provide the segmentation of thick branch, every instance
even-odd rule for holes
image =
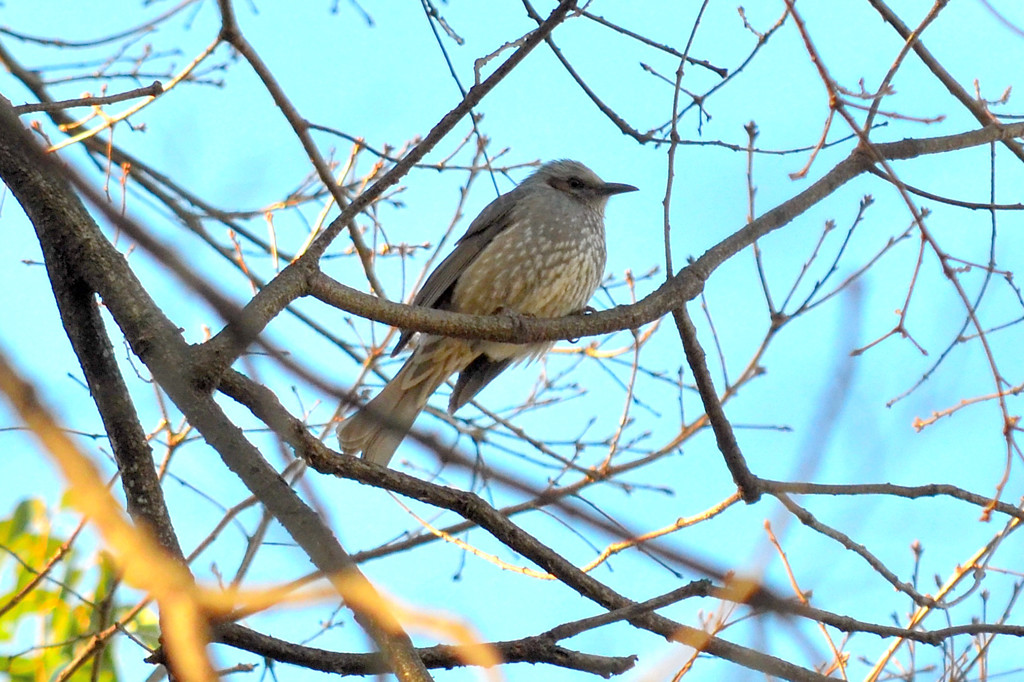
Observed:
[[[380,675],[388,671],[385,660],[378,654],[340,653],[292,643],[253,631],[238,625],[222,625],[217,634],[219,641],[281,662],[299,665],[308,669],[347,675]],[[586,654],[559,646],[554,638],[538,636],[509,641],[488,643],[505,663],[541,663],[594,674],[607,678],[624,673],[635,665],[636,656],[615,657]],[[415,650],[426,667],[449,669],[466,665],[467,656],[462,647],[442,645]]]
[[[315,469],[343,477],[402,493],[402,489],[390,488],[393,479],[385,476],[367,479],[343,473],[350,462],[352,466],[368,466],[353,458],[338,459],[337,453],[329,449],[309,431],[308,426],[285,409],[271,390],[230,369],[222,379],[219,390],[245,406],[289,445]],[[550,488],[542,491],[523,482],[517,476],[490,467],[487,478],[493,483],[500,483],[532,500],[531,504],[494,511],[507,519],[511,512],[549,506],[556,507],[563,515],[620,541],[638,537],[641,533],[624,525],[590,513],[568,503],[583,485],[579,483],[558,488]],[[719,580],[727,580],[727,571],[654,542],[644,542],[644,551],[692,571]],[[475,465],[457,452],[442,447],[432,437],[414,431],[409,437],[434,450],[444,463],[470,470]],[[448,487],[428,485],[427,490],[436,490],[439,499],[427,504],[444,507],[448,496]],[[613,467],[601,473],[609,479],[633,467],[632,463],[617,468]],[[389,551],[402,546],[407,549],[416,542],[411,540],[402,543],[388,544]],[[356,555],[365,556],[373,551]]]
[[[73,272],[73,264],[67,262],[51,242],[44,242],[44,256],[52,288],[65,330],[81,366],[91,394],[99,412],[119,470],[128,510],[134,520],[152,530],[160,543],[171,554],[184,562],[184,557],[170,519],[148,441],[114,355],[114,349],[106,332],[93,290]],[[42,211],[54,208],[41,203]]]
[[[342,594],[357,585],[371,595],[376,593],[319,516],[302,501],[223,412],[208,393],[198,389],[190,376],[189,349],[176,325],[162,314],[125,260],[107,240],[65,180],[66,171],[52,157],[45,156],[15,116],[9,102],[0,98],[0,177],[18,199],[35,228],[44,252],[75,268],[73,273],[92,290],[98,292],[131,346],[182,413],[300,545],[315,565],[329,576]],[[418,661],[407,636],[386,613],[372,613],[353,606],[354,615],[395,668],[417,668]],[[87,194],[95,192],[83,184],[78,189]],[[102,202],[104,198],[92,195],[93,201]]]
[[[250,395],[247,404],[306,461],[318,472],[381,487],[439,508],[448,509],[473,522],[507,546],[525,557],[583,596],[610,610],[629,609],[637,604],[610,589],[523,530],[477,495],[424,481],[397,471],[376,466],[355,458],[339,456],[310,435],[302,423],[282,410],[273,409],[276,401],[265,388],[266,394],[261,398]],[[624,618],[633,625],[738,664],[791,680],[823,680],[827,678],[781,660],[709,635],[704,632],[646,611]],[[258,390],[253,384],[244,385],[233,372],[228,382],[235,393]]]
[[[48,275],[64,328],[81,366],[119,468],[128,510],[134,520],[149,527],[163,547],[180,559],[183,555],[171,523],[153,461],[150,447],[116,360],[95,299],[95,291],[77,272],[78,263],[49,242],[42,242]],[[30,218],[43,230],[55,229],[81,206],[63,183],[61,192],[49,191],[43,168],[32,165],[16,136],[5,136],[0,139],[5,172],[20,175],[20,182],[10,187],[22,205],[31,208]]]
[[[502,316],[483,317],[416,307],[380,300],[339,283],[320,272],[313,275],[310,284],[310,295],[341,310],[404,329],[447,336],[518,343],[575,339],[639,327],[660,318],[699,295],[706,280],[724,262],[769,233],[784,226],[852,179],[873,166],[866,153],[856,150],[809,187],[765,213],[714,246],[693,263],[681,270],[656,290],[635,304],[622,306],[588,315],[549,319]],[[961,134],[877,144],[873,148],[881,157],[890,160],[907,159],[977,146],[998,140],[1006,140],[1024,135],[1024,122],[1006,126],[990,126]]]
[[[326,460],[323,456],[313,458],[314,466],[323,473],[340,476],[367,483],[378,483],[386,477],[388,488],[405,496],[453,511],[470,520],[583,596],[610,610],[628,608],[636,604],[584,572],[553,550],[503,516],[476,494],[434,485],[392,470],[386,470],[353,458],[336,456]],[[829,678],[780,659],[724,640],[697,629],[656,614],[647,612],[628,617],[626,621],[637,627],[745,667],[789,680],[825,680]]]
[[[660,318],[698,295],[710,274],[728,259],[758,239],[789,222],[864,170],[868,163],[867,158],[855,153],[801,193],[761,216],[715,246],[638,303],[588,315],[548,319],[503,316],[481,317],[404,305],[379,300],[338,283],[319,272],[311,281],[311,295],[329,304],[357,315],[402,328],[448,336],[520,343],[577,338],[639,327]]]

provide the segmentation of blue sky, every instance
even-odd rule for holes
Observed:
[[[990,495],[1005,463],[999,412],[991,402],[969,407],[917,434],[912,421],[994,388],[978,343],[962,344],[927,384],[889,409],[885,404],[914,384],[953,338],[965,313],[929,256],[919,275],[907,325],[928,356],[896,336],[855,359],[848,354],[892,328],[914,271],[919,240],[913,235],[893,248],[854,288],[786,327],[761,362],[767,371],[726,407],[749,463],[759,476],[800,480],[803,466],[815,482],[945,482]],[[373,25],[343,1],[333,13],[329,3],[237,3],[240,26],[306,119],[361,136],[378,149],[422,135],[461,98],[416,3],[366,3]],[[507,163],[578,157],[609,181],[634,183],[641,191],[612,199],[607,212],[610,275],[662,269],[636,286],[642,296],[663,282],[662,219],[667,147],[639,146],[600,114],[542,46],[477,108],[493,154],[508,147]],[[745,143],[744,123],[757,122],[759,148],[779,150],[815,144],[827,114],[826,93],[790,21],[733,83],[704,102],[709,118],[683,117],[671,214],[676,267],[743,226],[747,213],[746,155],[702,142]],[[244,63],[219,74],[226,86],[177,89],[116,130],[115,140],[217,206],[260,210],[303,181],[311,166],[282,117]],[[858,558],[785,518],[777,501],[767,500],[671,537],[669,545],[726,569],[756,573],[782,594],[789,594],[784,572],[766,543],[762,522],[771,520],[816,605],[879,623],[910,608]],[[598,610],[559,586],[508,574],[437,543],[413,554],[368,563],[366,573],[392,594],[428,609],[462,615],[488,639],[517,638]],[[1,217],[7,242],[0,256],[3,324],[0,345],[33,378],[70,428],[96,433],[99,427],[47,288],[37,242],[13,197],[5,195]],[[939,501],[913,502],[875,498],[804,499],[813,513],[862,542],[907,580],[913,539],[925,546],[921,576],[944,575],[990,538],[1002,519],[981,525],[975,509]],[[863,195],[875,197],[840,262],[837,279],[848,275],[912,221],[898,194],[874,176],[860,177],[761,243],[772,293],[781,300],[829,219],[837,225],[799,292],[805,296],[853,221]],[[556,41],[608,105],[642,131],[661,125],[670,110],[672,88],[640,68],[640,61],[671,78],[676,61],[578,18],[555,33]],[[587,500],[638,530],[651,530],[723,500],[733,487],[709,432],[632,478],[636,491],[596,490]],[[1018,78],[1024,43],[975,1],[951,4],[925,33],[925,42],[969,92],[977,78],[985,98],[995,99]],[[807,1],[798,6],[826,66],[845,89],[876,88],[902,43],[865,3]],[[769,320],[749,249],[716,271],[705,292],[731,379],[737,376],[764,337]],[[347,549],[367,549],[416,525],[385,493],[310,473],[305,493],[320,503]],[[59,2],[14,0],[5,5],[0,24],[31,34],[83,40],[129,26],[165,9],[120,1],[98,9]],[[936,124],[894,119],[874,136],[879,141],[959,133],[978,125],[915,59],[908,58],[882,108],[911,117],[946,117]],[[436,242],[457,204],[462,177],[419,168],[402,181],[401,206],[380,206],[378,217],[392,242]],[[521,417],[516,424],[553,438],[582,433],[597,442],[614,432],[624,395],[616,379],[587,362],[580,373],[587,395]],[[466,44],[445,43],[463,85],[472,85],[473,62],[533,26],[518,3],[454,2],[438,7]],[[895,164],[902,180],[938,194],[984,203],[989,195],[988,146]],[[758,215],[802,190],[850,152],[850,143],[822,151],[805,180],[788,179],[807,162],[807,153],[756,156],[754,170]],[[15,431],[2,431],[3,473],[25,484],[0,490],[0,511],[31,493],[55,503],[63,491],[53,471],[29,439]],[[665,679],[681,660],[679,650],[620,625],[567,642],[587,652],[642,655],[630,679]],[[166,211],[131,193],[128,210],[241,303],[249,294],[245,280],[166,219]],[[590,10],[678,48],[685,44],[696,4],[595,2]],[[128,260],[190,342],[219,325],[211,310],[137,250]],[[711,2],[689,53],[732,70],[755,46],[732,4]],[[932,212],[927,224],[948,252],[976,264],[988,261],[991,216],[922,201]],[[359,369],[335,347],[281,317],[266,336],[338,386],[352,381]],[[196,441],[177,454],[172,473],[228,507],[246,496],[212,452]],[[183,52],[157,63],[178,69],[217,35],[216,7],[207,1],[147,38],[157,49],[178,46]],[[698,576],[676,576],[633,551],[596,574],[632,598],[648,598]],[[661,382],[644,378],[637,385],[635,437],[646,429],[659,444],[679,429],[679,398]],[[733,641],[755,642],[804,666],[826,656],[820,637],[746,623],[726,632]],[[208,533],[221,512],[190,488],[171,481],[168,501],[186,551]],[[330,400],[257,356],[250,364],[296,414],[309,408],[314,424],[331,417]],[[281,528],[274,525],[250,577],[253,585],[302,575],[310,569]],[[333,608],[328,604],[256,617],[255,628],[312,637]],[[515,405],[535,386],[540,364],[511,371],[480,397],[493,410]],[[675,377],[683,360],[678,337],[667,319],[644,351],[644,366]],[[538,515],[521,521],[580,564],[593,557],[593,548],[554,520]],[[205,580],[234,570],[245,537],[233,529],[193,569]],[[1021,303],[998,277],[979,311],[989,327],[1021,317]],[[1013,271],[1021,261],[1020,216],[1011,212],[998,218],[997,264]],[[988,337],[1008,381],[1020,384],[1020,324]],[[996,201],[1020,202],[1021,165],[1001,148],[997,155]],[[390,297],[403,297],[420,260],[382,260],[379,269]],[[283,249],[295,249],[304,239],[312,211],[278,213],[274,222]],[[72,56],[0,36],[0,41],[28,66],[76,61]],[[553,470],[492,450],[487,461],[540,483]],[[346,650],[366,645],[351,623],[320,636],[312,644]],[[349,338],[348,315],[305,300],[298,307]],[[430,476],[437,464],[416,445],[406,444],[397,456],[414,475]],[[458,232],[496,193],[483,176],[473,185]],[[366,289],[351,258],[331,258],[323,267],[340,281]],[[852,383],[834,423],[821,416],[845,367]],[[722,376],[705,318],[696,302],[690,305],[718,385]],[[783,2],[746,8],[749,22],[763,31],[782,14]],[[718,76],[691,65],[682,84],[691,92],[707,92]],[[132,382],[146,428],[154,427],[156,406],[152,390]],[[426,160],[438,161],[470,131],[464,121]],[[1021,543],[1011,536],[994,564],[1019,567]],[[885,645],[858,634],[849,650],[873,658]],[[7,74],[0,74],[0,92],[19,105],[27,95]],[[349,143],[318,133],[321,151],[345,158]],[[514,563],[518,561],[478,530],[468,540]],[[1002,499],[1013,503],[1023,491],[1018,460]],[[113,471],[103,442],[82,441],[108,474]],[[710,662],[692,674],[709,680],[737,669]],[[924,3],[892,3],[913,24],[925,10]],[[685,603],[664,613],[691,624],[697,607]],[[508,666],[507,680],[537,679],[538,669]],[[272,439],[253,435],[275,465],[283,461]],[[686,392],[682,409],[688,421],[701,411],[695,395]],[[113,323],[108,320],[127,375],[136,376]],[[983,279],[977,268],[961,278],[973,298]],[[519,499],[501,488],[486,491],[497,505]],[[69,84],[54,91],[69,98],[94,85]],[[579,679],[575,674],[544,668],[544,680]],[[278,679],[320,679],[281,666]],[[544,366],[554,375],[572,359],[557,355]],[[219,663],[230,666],[244,657],[219,650]],[[438,679],[476,679],[475,673],[457,670]],[[465,486],[463,478],[445,471],[439,481]],[[82,152],[67,150],[64,157],[84,168]],[[17,423],[0,404],[0,428]],[[606,345],[628,345],[629,334],[618,333]],[[837,119],[830,140],[850,132]],[[430,418],[419,425],[453,436]],[[674,495],[645,490],[644,486],[671,486]],[[273,271],[268,259],[254,259],[265,275]],[[214,61],[233,61],[223,45]],[[251,513],[241,521],[250,531],[258,519]],[[266,233],[262,217],[247,224]],[[498,177],[500,192],[514,185]]]

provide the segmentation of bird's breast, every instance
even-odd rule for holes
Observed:
[[[458,278],[453,293],[453,306],[456,311],[477,314],[492,314],[505,311],[540,317],[558,317],[582,310],[600,283],[607,257],[601,218],[572,219],[565,216],[552,216],[540,224],[530,221],[515,222],[495,238],[466,269]]]

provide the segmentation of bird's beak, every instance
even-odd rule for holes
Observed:
[[[634,191],[638,191],[637,187],[628,184],[618,183],[605,183],[600,190],[600,194],[607,196]]]

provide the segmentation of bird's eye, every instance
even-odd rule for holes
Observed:
[[[569,187],[576,190],[584,188],[584,182],[580,178],[576,177],[570,177],[567,182]]]

